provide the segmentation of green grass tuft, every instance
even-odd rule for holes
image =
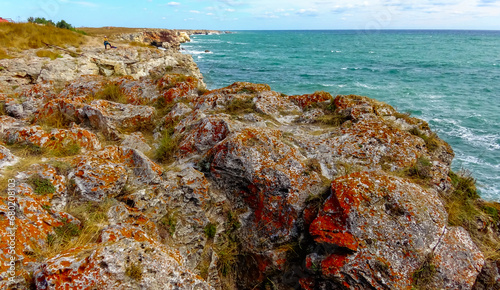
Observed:
[[[204,229],[205,235],[206,233],[207,238],[211,239],[215,237],[216,231],[216,225],[212,223],[208,223],[205,227]]]
[[[160,222],[165,228],[168,232],[171,237],[175,234],[177,221],[175,214],[171,213],[167,213],[160,221]]]
[[[32,177],[28,179],[28,183],[33,187],[35,193],[41,195],[43,195],[55,193],[56,189],[53,185],[48,179],[42,178],[38,176],[32,176]]]
[[[242,99],[240,98],[235,98],[230,102],[226,105],[225,112],[231,115],[239,115],[244,114],[251,113],[255,112],[255,105],[252,97]]]
[[[433,256],[434,255],[430,254],[426,256],[426,257],[419,269],[418,269],[414,272],[412,276],[413,280],[413,284],[414,288],[419,289],[431,289],[429,285],[432,282],[435,275],[437,271],[435,266],[432,262],[433,258]]]
[[[172,163],[175,159],[175,155],[179,149],[180,135],[174,136],[175,129],[175,122],[167,126],[165,130],[164,129],[164,134],[157,149],[155,153],[155,159],[162,163]]]
[[[128,103],[128,99],[120,85],[115,83],[109,83],[105,85],[99,90],[99,91],[94,94],[94,98],[97,99],[101,99],[114,102],[126,104]]]

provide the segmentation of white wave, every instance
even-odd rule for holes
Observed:
[[[500,136],[495,134],[480,135],[476,133],[470,128],[464,127],[459,125],[455,125],[455,127],[450,130],[448,134],[452,136],[458,137],[462,139],[476,147],[483,148],[489,150],[500,150]]]
[[[201,54],[214,53],[212,52],[198,51],[196,50],[186,50],[187,53],[194,55],[199,55]]]
[[[355,83],[356,86],[365,88],[370,89],[376,89],[380,87],[375,86],[362,83],[358,82]]]
[[[346,67],[344,67],[340,69],[344,70],[347,70],[349,68]]]

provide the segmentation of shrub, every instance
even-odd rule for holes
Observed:
[[[73,237],[78,237],[81,233],[81,231],[78,225],[64,221],[66,223],[62,226],[54,228],[55,233],[56,231],[57,237],[62,241],[60,242],[66,243],[70,241]]]
[[[165,228],[167,230],[171,237],[173,236],[176,230],[177,219],[174,213],[167,213],[160,221],[160,222]]]
[[[180,139],[180,135],[174,136],[175,130],[174,131],[175,122],[171,122],[167,127],[164,131],[165,131],[163,136],[157,149],[155,153],[155,159],[162,163],[170,163],[174,161],[175,154],[176,154],[179,148]]]
[[[439,141],[438,137],[436,133],[432,132],[428,136],[420,131],[418,128],[414,127],[408,132],[423,139],[429,152],[432,152],[436,150],[439,146]]]
[[[32,185],[35,193],[41,195],[43,195],[55,193],[56,189],[52,183],[48,179],[42,178],[38,176],[32,176],[29,180],[28,178],[28,183]]]
[[[70,123],[76,122],[76,118],[72,116],[63,113],[59,110],[55,110],[52,114],[44,116],[37,121],[39,125],[48,129],[55,128],[67,128],[72,124]]]
[[[414,165],[406,169],[406,174],[411,177],[415,177],[421,179],[426,180],[431,178],[431,174],[432,164],[428,159],[422,156],[417,159],[417,160]]]

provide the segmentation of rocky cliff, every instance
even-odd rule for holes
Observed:
[[[40,58],[31,50],[19,58],[0,60],[0,166],[3,174],[0,202],[0,226],[1,285],[3,289],[405,289],[493,289],[499,286],[498,260],[499,231],[497,205],[485,203],[478,199],[467,178],[451,172],[452,148],[433,133],[426,122],[397,112],[390,105],[360,96],[333,96],[324,92],[289,96],[271,90],[268,85],[241,82],[207,92],[193,59],[174,50],[164,51],[130,47],[112,50],[90,49],[51,60]]]

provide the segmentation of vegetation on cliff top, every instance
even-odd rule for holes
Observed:
[[[71,30],[58,28],[50,25],[39,25],[31,23],[2,23],[0,26],[0,47],[3,47],[0,51],[0,59],[9,57],[7,50],[18,51],[29,49],[33,49],[46,47],[45,43],[63,47],[78,47],[85,42],[84,36]]]

